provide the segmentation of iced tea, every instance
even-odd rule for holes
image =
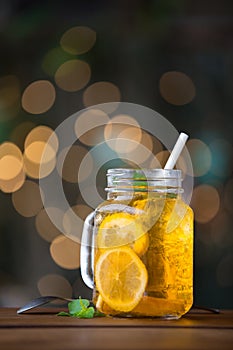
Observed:
[[[95,244],[94,277],[95,284],[93,300],[99,310],[105,314],[125,316],[146,316],[170,318],[179,318],[191,308],[193,300],[193,213],[191,208],[185,204],[179,195],[169,194],[151,194],[140,192],[134,194],[130,201],[123,196],[117,196],[103,203],[96,211],[95,226]],[[124,299],[124,289],[127,284],[127,277],[132,285],[132,300],[135,298],[135,303],[132,303],[132,309],[121,307],[117,303],[118,294],[122,293]],[[121,264],[114,257],[118,249],[119,255],[124,247],[133,251],[130,257],[132,264],[130,272],[114,265]],[[111,279],[114,274],[116,280],[113,286],[107,287],[101,293],[98,289],[99,277],[99,270],[104,266],[106,278]],[[143,269],[138,260],[139,258],[145,269],[146,273],[140,275],[143,280],[140,292],[135,296],[133,289],[138,289],[138,285],[134,286],[131,270],[135,267],[135,274],[139,274]],[[112,250],[113,254],[105,253]],[[109,260],[104,261],[105,255]],[[129,293],[130,287],[125,292]]]

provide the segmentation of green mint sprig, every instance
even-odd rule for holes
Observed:
[[[79,299],[76,299],[68,303],[68,312],[64,312],[64,311],[58,313],[57,315],[60,316],[66,316],[80,318],[91,318],[95,317],[104,316],[104,314],[103,314],[94,308],[95,307],[90,306],[90,301],[86,299],[82,299],[80,296]]]

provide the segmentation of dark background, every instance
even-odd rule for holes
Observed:
[[[80,57],[90,64],[92,72],[89,84],[99,81],[110,81],[120,88],[122,101],[140,104],[156,110],[170,121],[177,130],[185,130],[194,138],[200,139],[207,144],[216,139],[222,139],[232,148],[233,105],[233,1],[202,0],[188,1],[181,0],[125,1],[46,1],[0,0],[0,77],[12,74],[19,78],[21,93],[34,80],[47,79],[53,82],[53,78],[45,73],[41,65],[44,56],[51,49],[58,46],[62,34],[68,29],[74,26],[88,26],[96,32],[97,38],[96,43],[92,49]],[[68,270],[57,266],[50,256],[48,242],[44,241],[36,232],[33,218],[21,217],[13,208],[10,194],[0,192],[0,306],[19,305],[30,298],[38,296],[37,281],[42,275],[50,272],[65,276],[72,286],[74,294],[90,296],[90,291],[84,286],[78,269]],[[226,243],[211,240],[211,231],[214,221],[203,224],[195,222],[195,303],[212,307],[233,308],[233,234],[232,205],[224,208],[224,193],[226,184],[232,179],[232,152],[224,153],[220,149],[215,160],[217,167],[226,166],[227,172],[222,172],[219,177],[209,173],[195,179],[195,185],[214,183],[218,190],[221,201],[221,210],[228,215],[228,225],[224,228]],[[46,125],[55,128],[70,115],[83,108],[82,96],[83,90],[69,93],[57,88],[55,105],[47,112],[38,116],[28,113],[21,108],[14,119],[0,121],[0,143],[9,140],[12,130],[22,122],[29,121],[37,125]],[[191,78],[196,88],[195,98],[189,103],[182,105],[174,105],[167,102],[160,94],[159,83],[161,76],[168,71],[182,71]],[[226,277],[219,282],[218,276],[220,263],[224,266]]]

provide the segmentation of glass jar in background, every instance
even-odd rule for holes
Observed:
[[[107,170],[107,199],[96,208],[94,215],[94,225],[88,234],[83,233],[81,252],[81,272],[85,283],[93,288],[93,302],[98,310],[107,315],[118,316],[149,317],[162,317],[168,319],[177,319],[189,311],[193,302],[193,214],[192,209],[182,200],[182,174],[180,170],[147,169],[130,169],[119,168]]]

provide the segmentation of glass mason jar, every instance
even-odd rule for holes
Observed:
[[[180,170],[146,169],[130,169],[118,168],[107,170],[107,199],[97,207],[94,213],[94,225],[88,230],[89,236],[85,234],[82,241],[81,256],[81,273],[85,283],[93,288],[93,302],[98,310],[107,315],[118,316],[145,317],[162,317],[168,319],[178,319],[191,308],[193,301],[193,211],[182,199],[182,174]]]

